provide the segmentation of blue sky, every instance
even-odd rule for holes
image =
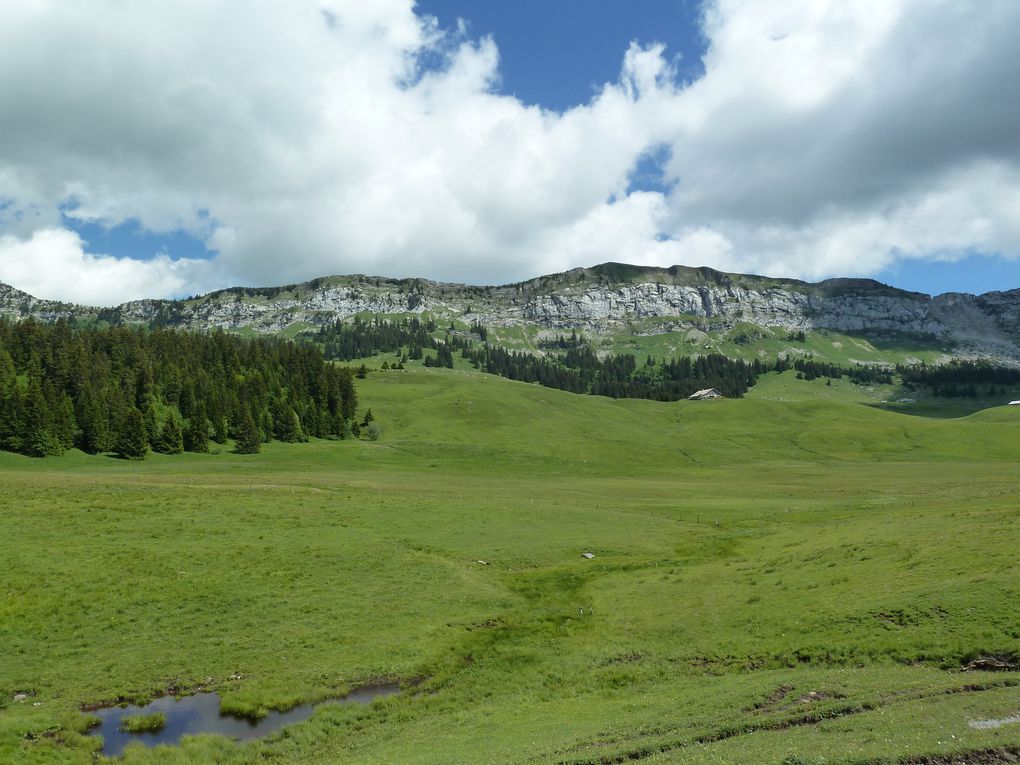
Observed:
[[[65,224],[87,243],[89,252],[108,253],[123,257],[134,257],[148,260],[160,255],[164,255],[174,260],[185,259],[210,259],[216,256],[206,246],[203,240],[179,229],[163,233],[158,233],[145,229],[136,218],[112,227],[89,221],[78,221],[72,218],[65,218]]]
[[[934,295],[946,292],[961,292],[979,294],[991,291],[1011,290],[1020,287],[1020,263],[992,255],[972,254],[954,262],[933,260],[915,261],[901,261],[875,274],[873,278],[900,288]]]
[[[419,0],[418,12],[435,16],[443,26],[454,27],[458,18],[467,21],[467,34],[477,37],[489,35],[495,38],[500,50],[501,91],[532,103],[560,110],[588,102],[604,83],[615,81],[619,75],[622,53],[632,41],[665,43],[669,57],[679,57],[678,73],[682,79],[694,79],[703,73],[701,59],[706,44],[699,27],[700,3],[693,0],[516,0],[512,2],[479,2],[475,0]]]
[[[929,293],[1020,288],[1020,76],[1020,54],[1009,32],[1020,24],[1020,4],[1007,0],[969,4],[929,4],[900,0],[783,0],[748,4],[725,0],[517,0],[511,3],[456,0],[311,0],[253,11],[233,0],[127,7],[110,0],[64,10],[60,25],[41,4],[0,7],[0,279],[42,296],[105,303],[136,297],[190,294],[236,284],[281,284],[336,273],[364,273],[495,284],[609,260],[664,266],[675,263],[814,280],[838,276],[863,276]],[[93,56],[101,36],[105,57]]]

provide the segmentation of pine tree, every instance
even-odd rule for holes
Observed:
[[[335,436],[332,418],[327,408],[321,408],[318,413],[318,420],[317,425],[318,437],[325,438]]]
[[[159,433],[159,437],[154,444],[154,449],[159,452],[166,454],[180,454],[184,451],[183,444],[183,434],[179,423],[174,413],[171,412]]]
[[[338,435],[340,439],[344,440],[349,439],[354,437],[352,421],[348,419],[343,419],[340,424]]]
[[[226,417],[222,415],[212,417],[213,431],[212,440],[220,444],[226,444],[228,437],[228,426]]]
[[[184,448],[190,452],[205,453],[209,452],[209,427],[204,404],[197,403],[189,421],[187,429],[184,434]]]
[[[288,424],[285,430],[285,437],[280,440],[287,442],[294,443],[307,440],[302,427],[300,417],[294,409],[291,409],[287,418]]]
[[[50,429],[50,418],[46,400],[38,379],[32,379],[21,411],[21,448],[23,453],[30,456],[41,457],[60,454],[63,450],[61,443]]]
[[[156,444],[159,439],[160,431],[155,410],[150,401],[143,409],[143,419],[146,441],[150,444]]]
[[[51,427],[52,433],[59,443],[62,449],[67,449],[73,446],[77,425],[74,414],[73,402],[68,394],[62,392],[59,396],[57,405],[53,408],[51,418]]]
[[[13,363],[10,355],[4,348],[0,347],[0,449],[15,451],[19,451],[21,443],[20,437],[21,403],[21,397]]]
[[[108,409],[105,399],[91,387],[87,384],[83,386],[80,407],[79,423],[81,427],[81,432],[78,443],[80,448],[87,453],[95,454],[108,450],[110,446],[110,427]]]
[[[118,456],[125,459],[143,459],[149,447],[145,432],[145,426],[143,414],[134,406],[128,406],[121,418],[113,449]]]
[[[291,443],[302,441],[304,437],[299,416],[288,400],[282,394],[273,398],[271,410],[274,431],[273,436],[278,440]]]
[[[263,442],[267,443],[272,440],[272,436],[274,431],[274,425],[272,415],[268,406],[264,406],[260,414],[256,419],[256,426],[260,428],[263,434]]]
[[[260,452],[262,435],[258,430],[255,425],[254,419],[250,412],[246,412],[242,420],[240,428],[236,439],[235,452],[239,454],[256,454]]]

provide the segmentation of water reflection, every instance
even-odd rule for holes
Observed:
[[[260,738],[287,725],[308,719],[318,707],[328,704],[368,704],[374,699],[399,693],[400,686],[394,683],[362,686],[340,699],[328,699],[317,704],[304,704],[283,712],[271,711],[263,718],[257,720],[220,714],[220,696],[213,691],[179,698],[163,697],[143,706],[115,706],[90,712],[101,720],[101,724],[90,731],[90,735],[102,735],[104,742],[102,754],[112,757],[119,756],[130,741],[137,741],[149,746],[178,743],[182,736],[204,733],[215,733],[240,741],[244,741]],[[166,715],[166,724],[161,730],[130,733],[121,730],[121,720],[125,717],[156,714],[160,712]]]

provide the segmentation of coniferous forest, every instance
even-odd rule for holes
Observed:
[[[0,319],[0,449],[36,456],[56,455],[73,445],[89,453],[111,452],[126,458],[141,458],[150,450],[171,454],[210,451],[210,442],[224,444],[233,437],[238,452],[255,452],[268,440],[301,441],[310,437],[345,438],[358,428],[354,418],[357,401],[351,371],[327,363],[317,347],[274,339],[247,339],[218,332],[203,334],[164,329],[146,330],[125,327],[75,328],[63,320],[48,325],[29,319],[15,323]]]
[[[273,338],[248,339],[222,332],[198,333],[164,328],[76,327],[63,320],[52,323],[0,320],[0,449],[35,456],[53,455],[73,446],[89,453],[111,452],[126,458],[141,458],[150,450],[169,454],[206,451],[233,438],[235,451],[253,454],[266,440],[301,441],[308,437],[343,438],[359,434],[353,371],[331,364],[395,351],[394,369],[413,359],[427,366],[453,367],[456,353],[480,371],[575,393],[669,401],[685,398],[700,388],[716,388],[726,397],[741,397],[764,373],[795,368],[802,379],[849,377],[856,384],[892,384],[894,379],[889,368],[866,365],[843,366],[810,358],[744,362],[717,354],[639,361],[633,355],[599,353],[578,333],[544,344],[545,355],[507,349],[489,342],[487,328],[476,323],[466,332],[449,328],[441,339],[432,319],[358,319],[327,325],[292,342]],[[1015,385],[1020,373],[984,362],[955,362],[938,367],[902,366],[894,370],[908,388],[926,386],[942,396],[977,396],[977,385]]]
[[[576,332],[540,344],[543,354],[508,349],[490,342],[488,329],[475,321],[467,332],[450,327],[440,339],[434,320],[366,318],[358,317],[349,322],[338,321],[301,336],[321,347],[327,360],[348,361],[384,353],[398,353],[392,368],[400,368],[405,360],[419,360],[427,366],[453,368],[455,353],[486,373],[576,393],[622,398],[644,398],[665,401],[679,400],[702,388],[716,388],[726,397],[741,397],[764,373],[796,370],[801,380],[847,378],[856,385],[893,385],[898,377],[907,388],[929,387],[934,395],[948,397],[977,396],[978,386],[993,386],[989,394],[1003,394],[1006,386],[1020,385],[1020,371],[985,361],[956,361],[940,366],[917,365],[892,367],[874,364],[840,364],[811,357],[792,359],[782,355],[773,360],[756,359],[748,362],[716,354],[660,359],[649,357],[643,361],[630,354],[600,353]],[[791,337],[804,341],[803,331]]]
[[[928,387],[937,395],[949,398],[974,398],[986,390],[991,395],[1003,395],[1006,391],[1006,386],[1013,387],[1020,385],[1020,368],[999,366],[982,360],[953,360],[948,363],[936,366],[931,366],[923,364],[911,366],[898,366],[897,370],[908,389],[919,387]]]
[[[488,329],[475,322],[467,335],[454,333],[452,326],[443,339],[435,339],[436,324],[415,318],[395,320],[357,318],[349,323],[337,322],[303,336],[322,347],[327,359],[347,361],[380,353],[400,352],[399,364],[409,359],[420,360],[427,366],[453,368],[456,351],[479,370],[511,379],[577,393],[623,398],[641,398],[669,401],[685,398],[700,389],[714,387],[728,397],[739,397],[752,386],[760,375],[775,367],[760,361],[746,362],[715,354],[657,361],[651,358],[639,363],[632,354],[600,354],[575,333],[550,345],[546,355],[510,350],[488,342]],[[424,349],[435,350],[434,354],[424,354]]]

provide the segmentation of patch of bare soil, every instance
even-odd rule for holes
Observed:
[[[794,686],[788,684],[784,684],[779,686],[763,699],[754,703],[751,707],[747,707],[742,710],[746,712],[757,711],[761,712],[774,710],[787,696],[790,692],[794,690]]]
[[[997,653],[979,656],[963,666],[963,671],[1020,671],[1020,658],[1016,654],[1006,653]]]

